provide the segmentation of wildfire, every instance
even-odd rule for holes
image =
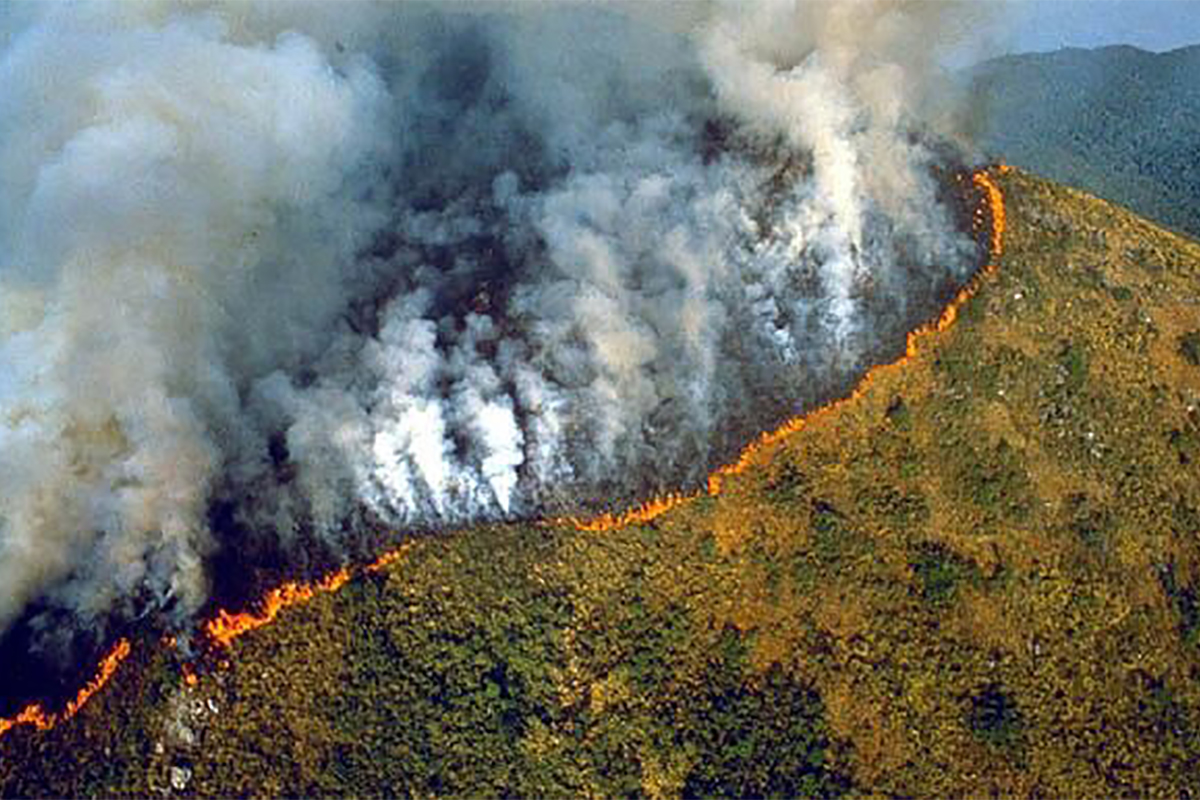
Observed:
[[[671,493],[647,501],[617,514],[605,513],[589,520],[577,517],[564,518],[554,522],[571,526],[582,531],[597,532],[616,529],[648,522],[677,507],[685,504],[700,496],[700,493]]]
[[[318,595],[337,591],[354,576],[350,568],[343,568],[314,583],[288,582],[269,591],[260,603],[261,610],[232,613],[222,609],[203,628],[212,643],[226,648],[241,635],[271,623],[285,609],[308,601]],[[378,572],[402,558],[411,545],[405,544],[380,556],[373,562],[362,568],[364,572]],[[189,670],[184,674],[188,685],[196,685],[196,674]]]
[[[350,580],[351,575],[348,569],[344,568],[314,583],[287,582],[269,591],[261,602],[261,612],[250,611],[231,614],[223,609],[203,627],[205,632],[214,643],[227,648],[235,639],[247,632],[268,624],[273,621],[283,609],[306,602],[319,594],[334,592]]]
[[[714,471],[707,480],[707,496],[720,495],[725,478],[744,473],[763,451],[848,403],[853,403],[864,395],[874,379],[885,370],[900,368],[917,355],[921,342],[930,334],[947,330],[957,318],[959,310],[978,290],[984,278],[997,270],[1002,252],[1006,221],[1003,195],[992,174],[1005,174],[1011,169],[1003,164],[991,169],[973,172],[971,179],[974,186],[983,193],[985,202],[975,210],[974,218],[976,229],[983,229],[990,219],[988,260],[980,271],[943,310],[937,319],[908,333],[905,354],[896,361],[870,369],[849,395],[788,420],[774,430],[764,432],[743,449],[737,460]],[[601,532],[649,522],[671,510],[701,496],[701,492],[687,494],[675,493],[652,499],[621,513],[606,513],[591,519],[568,518],[556,521],[571,525],[581,531]]]
[[[74,717],[83,707],[112,677],[131,650],[130,642],[126,639],[121,639],[101,662],[94,677],[70,700],[62,711],[57,713],[47,713],[40,704],[32,704],[20,712],[16,717],[9,719],[0,718],[0,738],[13,729],[21,725],[30,725],[40,730],[47,730]]]
[[[367,572],[380,572],[393,563],[401,559],[412,545],[407,543],[394,550],[385,553],[363,569]]]
[[[989,170],[979,170],[972,175],[972,184],[984,194],[985,202],[975,212],[975,225],[980,230],[990,221],[988,262],[945,308],[937,319],[909,333],[904,356],[892,363],[874,368],[866,374],[849,396],[788,420],[774,430],[765,432],[744,448],[737,460],[716,470],[707,479],[707,496],[720,495],[725,478],[743,473],[763,451],[838,408],[861,397],[880,372],[901,367],[915,356],[928,334],[945,331],[954,323],[961,307],[976,293],[984,278],[996,270],[1002,253],[1006,222],[1003,196],[992,175],[1008,173],[1009,168],[1002,165]],[[337,591],[354,576],[349,568],[343,568],[316,582],[288,582],[269,591],[259,604],[259,610],[234,613],[222,610],[202,628],[213,644],[228,648],[240,635],[272,623],[284,609],[309,601],[318,595]],[[40,730],[47,730],[74,717],[82,708],[111,678],[132,649],[129,641],[123,638],[101,662],[94,678],[58,713],[47,713],[40,704],[31,704],[12,719],[0,719],[0,738],[19,725],[30,725]],[[575,518],[557,519],[555,523],[570,525],[581,531],[600,532],[646,523],[705,494],[694,492],[668,494],[651,499],[620,513],[606,513],[591,519]],[[365,572],[376,572],[401,559],[410,545],[406,544],[381,556],[361,569]],[[192,666],[184,665],[183,679],[188,686],[197,685],[198,677]]]

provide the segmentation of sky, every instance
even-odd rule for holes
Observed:
[[[1003,49],[1009,52],[1031,52],[1050,51],[1065,47],[1094,47],[1113,44],[1131,44],[1146,50],[1163,51],[1191,44],[1200,44],[1200,0],[1014,0],[1010,19],[1011,41],[1004,44]]]

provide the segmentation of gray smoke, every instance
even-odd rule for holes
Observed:
[[[755,432],[846,387],[868,360],[890,351],[974,266],[975,250],[938,199],[931,131],[947,135],[945,95],[933,90],[935,43],[954,44],[972,9],[963,3],[851,2],[632,6],[155,3],[23,6],[0,23],[0,489],[0,633],[35,600],[88,625],[161,607],[184,619],[206,601],[211,558],[269,541],[284,552],[313,542],[348,548],[364,517],[392,526],[434,527],[596,508],[696,481]]]

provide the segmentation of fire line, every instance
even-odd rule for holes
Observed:
[[[126,639],[121,639],[107,655],[102,659],[95,675],[67,704],[63,710],[57,713],[47,713],[40,704],[31,704],[11,719],[0,718],[0,738],[20,725],[30,725],[39,730],[47,730],[74,717],[94,695],[106,685],[131,651],[131,643]]]
[[[222,609],[203,628],[211,642],[222,647],[228,647],[241,635],[271,623],[286,608],[306,602],[318,595],[337,591],[353,577],[354,573],[348,568],[343,568],[313,583],[287,582],[269,591],[260,603],[261,610],[232,613]],[[379,572],[392,563],[400,559],[411,545],[406,544],[394,550],[386,552],[374,561],[362,568],[362,572]],[[188,679],[189,685],[194,685],[194,672],[193,679]]]
[[[984,204],[975,209],[974,222],[979,230],[989,221],[985,212],[990,213],[991,227],[989,233],[987,262],[943,310],[938,318],[908,333],[905,354],[895,361],[869,369],[849,395],[789,419],[777,428],[763,433],[744,448],[736,461],[715,470],[708,478],[706,490],[689,493],[670,493],[647,501],[623,512],[602,514],[590,519],[572,517],[556,520],[582,531],[604,532],[647,523],[672,510],[705,495],[714,497],[720,494],[725,479],[745,472],[763,451],[839,408],[862,397],[878,374],[884,371],[901,368],[917,355],[921,340],[929,334],[945,331],[954,324],[961,307],[975,295],[985,279],[997,270],[1003,250],[1003,238],[1006,221],[1003,195],[991,173],[1004,174],[1011,170],[1008,166],[1001,164],[990,169],[978,170],[971,175],[973,186],[984,193]]]
[[[978,231],[990,221],[987,262],[947,305],[936,319],[908,333],[905,354],[895,361],[870,369],[849,395],[792,418],[773,430],[765,432],[744,448],[736,461],[717,469],[709,476],[705,490],[688,493],[670,493],[651,499],[620,513],[608,512],[592,518],[569,517],[551,520],[587,532],[604,532],[649,522],[699,497],[720,495],[726,478],[744,473],[763,451],[841,407],[862,397],[880,371],[902,368],[918,354],[923,338],[952,327],[962,306],[976,294],[986,278],[998,270],[1006,224],[1004,197],[992,174],[1003,175],[1011,169],[1003,164],[971,174],[972,185],[984,194],[983,203],[974,211],[974,222]],[[228,648],[239,636],[273,622],[284,609],[307,602],[318,595],[337,591],[357,574],[377,572],[400,559],[412,544],[405,544],[356,571],[345,567],[315,582],[287,582],[267,592],[255,610],[232,613],[222,609],[202,627],[205,634],[216,647]],[[132,649],[128,639],[121,639],[101,662],[94,677],[59,713],[47,713],[40,704],[31,704],[13,718],[0,718],[0,738],[21,724],[45,731],[74,717],[92,697],[108,683]],[[185,665],[183,672],[186,685],[195,686],[198,680],[195,670]]]

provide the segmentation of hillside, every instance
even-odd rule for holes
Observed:
[[[924,335],[905,364],[876,371],[860,393],[757,455],[748,471],[724,479],[721,496],[689,502],[645,525],[600,532],[533,526],[492,527],[414,541],[396,562],[283,614],[277,623],[246,635],[193,687],[182,681],[172,649],[142,641],[112,683],[71,722],[42,733],[25,726],[0,739],[0,795],[197,794],[613,795],[940,796],[1182,796],[1200,772],[1200,254],[1200,247],[1108,203],[1015,170],[999,177],[1008,208],[1004,255],[950,328]]]
[[[1053,53],[1007,56],[977,66],[971,73],[972,118],[985,120],[979,138],[985,150],[1016,165],[1120,203],[1174,228],[1200,236],[1200,75],[1200,45],[1158,54],[1123,45],[1092,50],[1064,49]]]

